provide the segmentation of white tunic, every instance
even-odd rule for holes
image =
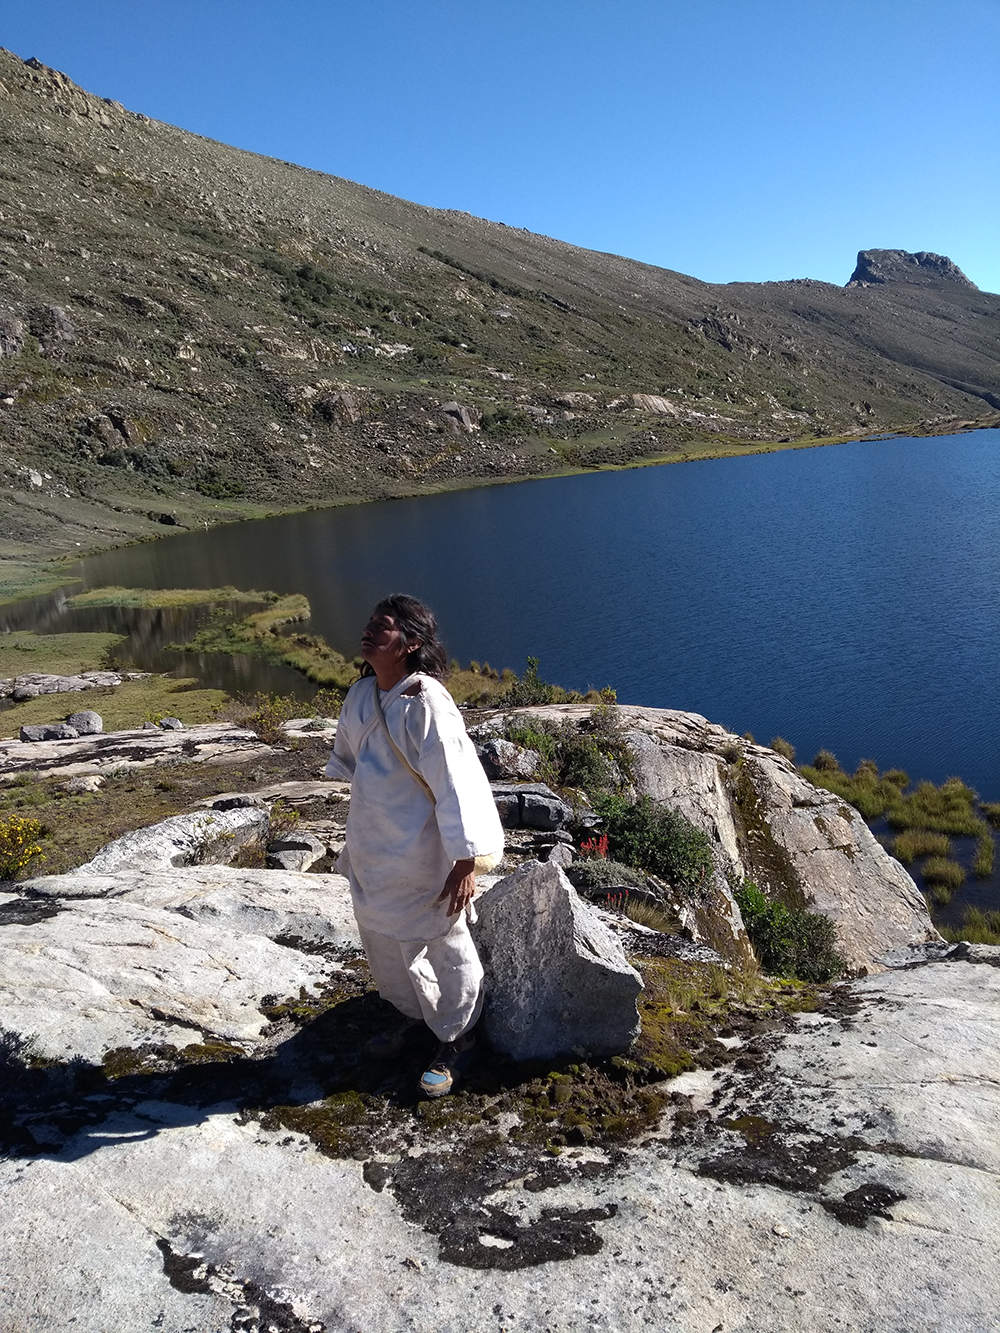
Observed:
[[[403,941],[429,941],[445,935],[456,921],[447,915],[447,902],[436,901],[456,860],[499,853],[504,847],[503,832],[487,779],[454,701],[441,683],[423,674],[411,674],[381,696],[385,718],[395,743],[434,793],[433,803],[391,747],[374,708],[375,677],[366,677],[352,685],[344,702],[326,775],[352,782],[351,804],[346,829],[346,846],[337,865],[350,879],[356,916],[361,928]],[[417,683],[418,693],[405,693]]]

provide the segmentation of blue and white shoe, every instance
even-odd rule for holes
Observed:
[[[421,1077],[419,1084],[420,1089],[428,1098],[438,1098],[449,1094],[458,1078],[467,1069],[475,1054],[476,1041],[473,1032],[467,1032],[449,1044],[442,1041],[434,1058]]]

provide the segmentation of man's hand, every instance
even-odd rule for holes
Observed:
[[[475,891],[474,857],[456,861],[446,880],[443,890],[436,902],[448,901],[447,915],[451,916],[459,914],[472,899]]]

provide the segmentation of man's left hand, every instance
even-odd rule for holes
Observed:
[[[456,861],[446,880],[444,888],[437,901],[441,902],[448,901],[447,916],[454,916],[461,912],[472,899],[475,891],[474,857]]]

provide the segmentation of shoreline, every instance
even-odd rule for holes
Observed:
[[[707,439],[702,448],[697,441],[666,453],[658,453],[619,464],[565,465],[548,471],[511,476],[471,477],[424,486],[404,487],[390,494],[364,497],[352,496],[299,505],[282,506],[261,514],[259,502],[250,502],[245,507],[258,513],[232,514],[204,527],[206,531],[233,523],[247,523],[294,514],[491,487],[593,474],[774,453],[893,438],[932,438],[1000,428],[1000,414],[989,420],[958,419],[945,423],[918,423],[908,430],[882,431],[873,434],[847,433],[831,437],[739,443],[731,440]],[[84,578],[68,574],[71,569],[87,559],[105,553],[198,530],[178,525],[166,531],[132,536],[120,542],[104,543],[72,555],[19,560],[24,569],[37,568],[39,579],[16,584],[0,600],[0,610],[12,608],[36,597],[46,597],[62,591],[78,590]],[[65,566],[66,577],[58,571],[59,562]]]

